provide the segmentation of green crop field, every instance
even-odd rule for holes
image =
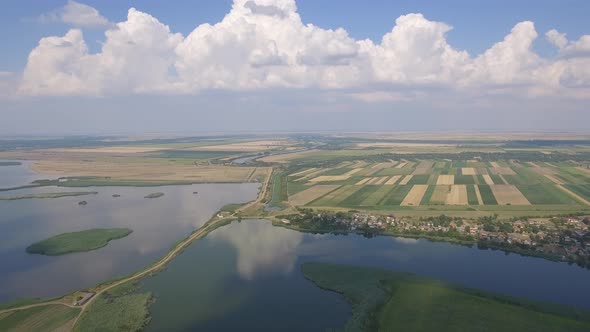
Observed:
[[[379,205],[379,204],[390,191],[394,189],[394,187],[392,186],[380,186],[379,189],[374,192],[361,203],[361,206],[372,206]]]
[[[472,175],[456,175],[455,178],[454,183],[457,184],[475,184],[475,177]]]
[[[480,192],[482,199],[483,203],[486,205],[496,205],[498,204],[494,195],[489,185],[478,185],[478,188]]]
[[[435,185],[429,185],[420,203],[420,205],[425,205],[429,203],[427,202],[430,202],[432,195],[436,187]]]
[[[566,188],[579,195],[585,199],[590,201],[590,184],[577,184],[579,185],[573,184],[572,184],[565,185]]]
[[[576,200],[571,197],[553,184],[543,183],[545,184],[521,185],[517,185],[517,187],[528,200],[532,204],[577,204]]]
[[[409,185],[422,184],[427,184],[430,178],[430,175],[426,174],[428,175],[413,175],[413,176],[407,184]]]
[[[379,189],[379,186],[369,185],[365,185],[340,202],[339,206],[344,206],[348,207],[355,206],[360,206],[362,202]]]
[[[476,193],[474,185],[468,185],[466,186],[468,198],[468,204],[471,205],[477,205],[479,204]]]
[[[382,205],[393,206],[399,206],[413,186],[411,185],[396,185],[394,189],[388,194],[382,202]]]

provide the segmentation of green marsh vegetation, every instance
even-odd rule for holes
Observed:
[[[352,304],[352,315],[344,328],[345,331],[494,331],[588,331],[590,327],[590,313],[572,308],[563,306],[532,302],[494,294],[467,289],[443,282],[420,277],[410,274],[377,269],[320,263],[307,263],[302,265],[302,270],[305,276],[321,288],[341,293]]]
[[[132,233],[132,230],[124,228],[112,228],[110,229],[92,229],[78,232],[64,233],[33,244],[26,248],[26,251],[31,254],[38,254],[52,256],[62,255],[70,253],[95,250],[103,247],[113,240],[123,238]]]
[[[149,292],[141,293],[137,292],[137,283],[129,282],[114,288],[98,296],[98,297],[82,315],[74,328],[74,331],[140,331],[150,322],[150,317],[148,309],[153,300],[152,296]]]
[[[92,192],[70,192],[48,193],[30,194],[4,197],[0,197],[0,200],[10,200],[31,199],[48,199],[53,198],[70,197],[75,196],[94,195],[99,193],[94,191]]]

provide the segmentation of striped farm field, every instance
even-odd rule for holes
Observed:
[[[430,201],[436,187],[435,185],[429,185],[421,200],[420,205],[427,205]]]
[[[381,187],[377,186],[365,185],[360,188],[340,202],[338,205],[341,206],[351,207],[360,206],[362,202]]]
[[[476,191],[477,189],[475,185],[467,185],[466,188],[467,192],[468,204],[471,205],[479,205],[479,202]]]
[[[334,206],[339,204],[343,200],[351,195],[357,190],[361,189],[361,186],[349,185],[345,185],[327,194],[312,202],[311,205],[316,206]]]
[[[384,198],[393,188],[392,186],[380,186],[379,189],[374,192],[364,200],[361,204],[361,206],[374,206],[379,205],[379,204]]]
[[[413,178],[413,175],[407,175],[398,183],[401,185],[407,185],[409,181]]]
[[[403,200],[400,205],[403,206],[417,206],[421,204],[422,199],[428,188],[428,185],[414,185]]]
[[[307,204],[324,195],[340,187],[339,185],[316,185],[289,197],[289,203],[298,206]]]
[[[566,184],[568,185],[564,185],[564,187],[585,199],[585,200],[590,201],[590,184]]]
[[[489,185],[496,184],[505,184],[505,183],[499,175],[495,174],[491,174],[489,175],[493,182],[492,184]],[[486,182],[486,184],[490,184],[488,183]]]
[[[478,187],[482,200],[485,205],[497,205],[498,203],[490,187],[490,185],[478,185]]]
[[[451,188],[451,185],[436,185],[433,193],[429,202],[431,204],[445,204],[447,197],[450,192]]]
[[[389,193],[382,202],[382,205],[395,206],[399,206],[405,198],[413,186],[405,185],[396,185]]]
[[[396,183],[401,177],[401,175],[395,175],[388,179],[385,183],[387,185],[392,185]]]
[[[530,205],[530,203],[523,194],[519,191],[517,187],[513,185],[494,185],[490,187],[499,205]]]
[[[373,179],[369,177],[367,177],[362,179],[357,182],[356,181],[356,185],[363,185],[367,183]]]
[[[491,175],[487,174],[483,175],[482,176],[484,181],[486,185],[493,185],[494,183],[493,178],[492,180]]]

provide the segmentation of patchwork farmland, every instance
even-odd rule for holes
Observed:
[[[493,211],[497,210],[540,211],[561,211],[590,208],[590,172],[574,164],[562,163],[558,166],[546,163],[523,163],[507,160],[501,160],[493,162],[434,160],[391,160],[387,162],[373,162],[367,161],[345,162],[327,167],[313,167],[297,169],[286,176],[289,196],[288,201],[291,206],[302,206],[353,209],[357,208],[380,210],[439,210],[444,209]]]

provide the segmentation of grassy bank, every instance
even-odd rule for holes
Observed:
[[[590,331],[590,313],[563,306],[530,302],[493,294],[466,289],[450,284],[409,274],[393,272],[387,270],[318,263],[307,263],[301,266],[304,275],[322,288],[343,294],[353,307],[352,316],[345,326],[345,331],[369,331],[373,330],[390,331],[395,330],[406,331]]]
[[[71,253],[95,250],[105,246],[112,240],[123,238],[131,234],[132,230],[124,228],[113,228],[109,229],[94,229],[77,232],[68,233],[64,233],[47,239],[33,244],[25,249],[29,254],[39,254],[53,256]]]

